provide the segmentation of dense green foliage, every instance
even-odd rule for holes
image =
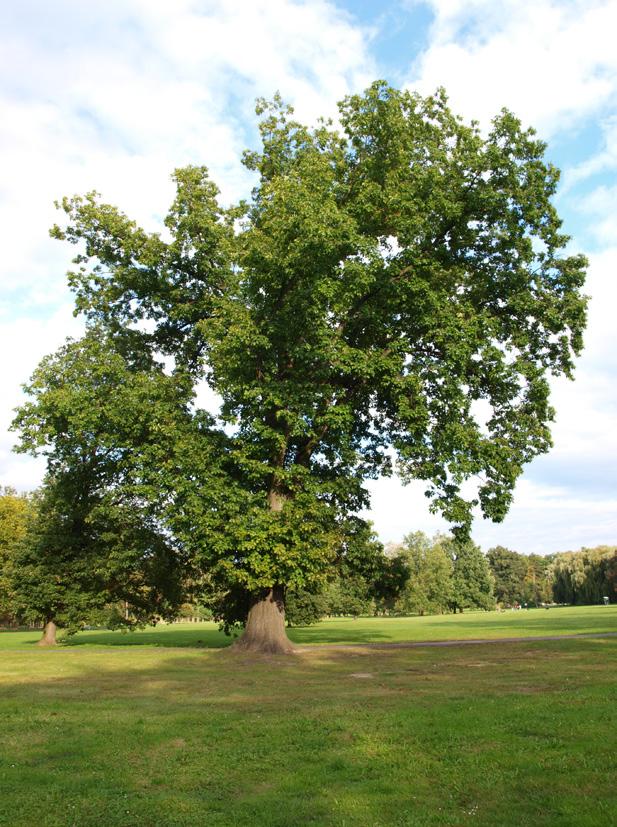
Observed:
[[[322,593],[314,594],[305,590],[295,591],[291,590],[287,592],[285,607],[285,618],[288,626],[307,626],[318,622],[328,614],[332,614],[330,602],[327,596]]]
[[[603,597],[608,597],[611,602],[617,602],[617,546],[600,546],[592,549],[584,548],[575,552],[566,552],[555,555],[552,568],[554,597],[557,602],[576,604],[593,604],[603,602]]]
[[[475,608],[488,610],[495,608],[495,601],[493,591],[493,581],[488,562],[477,545],[470,540],[463,543],[458,543],[451,539],[445,539],[445,545],[449,549],[453,562],[452,589],[451,607],[454,611]]]
[[[84,475],[66,474],[48,478],[37,494],[25,535],[15,549],[13,570],[10,579],[14,613],[22,620],[31,623],[52,621],[73,631],[88,623],[103,623],[108,626],[140,624],[156,618],[174,615],[182,593],[176,558],[169,547],[167,540],[134,500],[128,500],[115,490],[113,498],[92,482],[91,469],[84,468]]]
[[[432,540],[420,531],[407,535],[399,552],[409,567],[409,579],[395,606],[399,613],[433,614],[468,609],[494,609],[493,580],[486,559],[477,545],[470,540],[460,541],[453,537],[438,534]]]
[[[186,393],[179,379],[151,369],[143,363],[131,365],[111,344],[108,333],[91,328],[80,342],[70,342],[39,365],[26,390],[37,401],[24,403],[14,423],[21,433],[21,451],[43,452],[48,458],[48,476],[37,500],[36,514],[19,550],[19,567],[13,584],[20,616],[28,620],[54,619],[57,624],[73,627],[105,617],[107,622],[137,623],[172,614],[184,598],[182,584],[190,574],[189,558],[178,539],[169,533],[165,520],[168,499],[161,485],[164,464],[174,462],[173,451],[189,450],[193,421],[186,411]],[[115,603],[123,607],[121,612],[108,610]],[[124,604],[131,604],[128,616]]]
[[[175,567],[205,572],[218,592],[251,594],[278,584],[311,591],[323,588],[344,544],[350,516],[369,504],[364,479],[392,472],[392,455],[403,478],[424,480],[433,503],[464,535],[476,500],[487,517],[502,520],[524,464],[550,447],[549,373],[571,375],[585,320],[584,258],[563,254],[567,241],[552,203],[559,172],[543,160],[545,146],[509,112],[500,113],[486,137],[453,115],[442,92],[426,98],[378,83],[340,103],[341,133],[325,122],[309,130],[279,101],[259,103],[261,150],[244,154],[244,163],[256,176],[251,200],[225,209],[204,166],[176,170],[177,195],[165,220],[165,235],[149,233],[93,193],[61,202],[67,223],[52,233],[79,248],[69,280],[89,328],[86,336],[43,362],[28,388],[31,398],[16,418],[24,450],[47,452],[52,475],[79,473],[84,463],[96,474],[106,526],[130,500],[150,520],[147,537],[132,535],[123,568],[153,542],[169,548]],[[204,379],[222,402],[216,418],[197,407],[196,389]],[[481,479],[476,497],[462,498],[461,485],[469,478]],[[458,605],[474,605],[487,590],[464,595]]]
[[[498,602],[507,606],[529,604],[551,603],[554,599],[553,588],[554,571],[552,563],[555,556],[523,555],[498,545],[487,552],[487,557],[494,580],[495,596]]]
[[[32,497],[25,495],[18,495],[13,488],[1,488],[0,493],[0,623],[16,623],[16,608],[13,590],[13,580],[15,572],[15,560],[17,551],[26,536],[29,521],[34,507]]]
[[[401,555],[409,567],[409,579],[396,605],[396,610],[403,614],[436,614],[449,611],[451,606],[453,585],[452,586],[453,563],[443,544],[430,540],[423,532],[414,532],[406,536],[403,543]]]
[[[487,557],[494,580],[495,599],[500,603],[512,605],[518,602],[522,603],[523,585],[527,569],[524,557],[516,552],[498,545],[487,552]]]
[[[495,594],[498,601],[506,605],[525,604],[537,605],[554,602],[578,605],[601,604],[606,596],[610,602],[617,602],[617,546],[602,546],[544,556],[536,555],[523,555],[497,545],[488,551],[487,557],[495,582]]]

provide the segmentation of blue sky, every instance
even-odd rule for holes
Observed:
[[[617,330],[613,320],[617,296],[617,99],[617,0],[443,0],[390,2],[295,0],[109,0],[101,5],[75,0],[25,0],[0,7],[0,222],[3,254],[0,263],[0,344],[3,360],[0,417],[0,483],[30,490],[40,482],[43,462],[12,454],[8,426],[24,383],[41,357],[81,330],[64,277],[72,251],[47,237],[54,218],[53,199],[95,188],[149,229],[157,229],[172,195],[170,171],[186,163],[207,163],[228,202],[248,194],[252,180],[239,163],[241,150],[255,143],[254,97],[280,91],[305,121],[336,113],[336,101],[379,77],[426,94],[444,85],[456,111],[485,125],[502,106],[508,106],[548,142],[547,155],[564,173],[556,202],[574,249],[589,255],[590,320],[585,352],[579,361],[576,382],[554,381],[553,398],[557,411],[553,452],[532,462],[519,483],[510,516],[499,526],[476,519],[472,534],[485,549],[498,543],[526,552],[542,553],[617,541]],[[372,518],[383,541],[399,540],[406,531],[443,529],[444,524],[428,513],[421,486],[402,487],[396,479],[373,483]]]

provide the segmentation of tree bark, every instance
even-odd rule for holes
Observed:
[[[53,620],[48,620],[45,625],[41,639],[37,643],[38,646],[51,646],[56,645],[57,641],[56,638],[57,626]]]
[[[293,646],[286,633],[285,622],[284,585],[276,584],[270,588],[265,589],[253,596],[249,610],[245,629],[240,638],[233,645],[231,649],[266,654],[290,654],[294,652]],[[276,474],[274,473],[268,495],[268,507],[273,512],[281,512],[287,499],[285,493],[281,491],[277,484]],[[278,458],[281,463],[284,459],[285,449]]]
[[[294,651],[292,643],[287,636],[285,628],[283,586],[277,585],[255,596],[249,611],[246,626],[242,636],[232,645],[234,650],[246,651],[265,654],[290,654]]]

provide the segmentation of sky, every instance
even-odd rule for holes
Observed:
[[[531,462],[518,483],[512,508],[503,524],[474,519],[473,538],[485,549],[500,544],[524,553],[547,553],[617,541],[617,234],[617,0],[370,0],[173,0],[108,0],[100,4],[79,0],[24,0],[0,5],[0,241],[0,484],[30,491],[41,482],[45,462],[11,452],[16,436],[8,431],[15,407],[23,400],[21,388],[43,356],[83,330],[64,277],[74,250],[49,238],[48,229],[56,219],[54,199],[95,189],[149,230],[158,230],[173,195],[170,173],[188,163],[207,164],[226,204],[250,193],[251,177],[239,162],[243,148],[256,146],[254,98],[280,92],[305,122],[336,113],[336,102],[348,93],[361,91],[377,77],[427,95],[443,85],[455,112],[486,127],[504,105],[535,129],[548,144],[547,157],[563,171],[555,203],[571,239],[570,250],[588,255],[589,322],[585,349],[577,364],[575,381],[553,380],[553,403],[557,411],[551,452]],[[392,478],[371,482],[372,506],[368,515],[383,542],[398,541],[408,532],[447,530],[447,524],[429,512],[421,484],[406,486]]]

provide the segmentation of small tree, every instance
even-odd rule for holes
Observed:
[[[35,508],[32,496],[20,494],[10,487],[0,488],[0,623],[16,621],[16,608],[13,594],[12,583],[15,567],[15,557],[18,549],[26,535],[29,521]]]
[[[404,546],[410,574],[408,583],[397,604],[397,609],[403,613],[434,614],[448,611],[452,602],[452,588],[453,564],[450,556],[438,538],[432,541],[420,531],[406,536]]]
[[[160,436],[175,462],[171,464],[152,449],[141,469],[148,480],[159,474],[167,529],[196,564],[231,591],[243,590],[249,610],[241,646],[274,653],[292,650],[284,629],[284,588],[311,588],[335,562],[346,516],[369,505],[364,480],[391,472],[394,452],[402,478],[425,480],[433,506],[464,532],[476,500],[488,518],[503,519],[524,464],[550,446],[547,373],[571,375],[585,320],[584,257],[563,255],[567,239],[551,201],[559,172],[543,160],[545,146],[509,112],[499,114],[486,138],[451,113],[444,92],[425,98],[376,82],[362,95],[351,95],[340,104],[341,133],[324,121],[312,130],[297,122],[280,99],[258,103],[262,148],[243,157],[257,179],[250,201],[224,209],[204,166],[176,170],[177,195],[165,220],[167,239],[145,231],[94,194],[62,201],[67,226],[53,228],[54,236],[79,246],[75,270],[68,275],[79,312],[110,337],[131,372],[153,376],[149,391],[165,384],[155,354],[168,356],[179,399]],[[26,419],[53,446],[60,435],[46,405],[55,381],[47,389],[30,387],[36,398]],[[191,390],[204,378],[223,401],[216,421],[195,407]],[[114,420],[118,442],[141,454],[141,432]],[[476,496],[465,500],[460,489],[465,479],[484,475]],[[489,405],[488,421],[475,419],[475,401]],[[191,450],[177,450],[185,437]]]
[[[525,594],[525,584],[527,575],[534,576],[536,569],[529,569],[529,562],[523,555],[502,546],[497,546],[487,551],[487,558],[494,580],[494,589],[496,600],[501,603],[512,605],[516,602],[522,602]]]
[[[328,602],[326,596],[322,593],[314,593],[304,590],[291,591],[286,594],[286,621],[288,626],[304,626],[311,625],[318,622],[328,613]]]
[[[29,518],[27,529],[16,550],[11,575],[11,589],[17,614],[29,623],[44,622],[44,633],[38,645],[54,645],[58,626],[75,629],[88,620],[92,613],[103,608],[105,602],[101,588],[93,587],[92,581],[97,579],[96,571],[101,562],[90,551],[91,544],[87,521],[88,512],[87,491],[72,489],[71,480],[53,480],[48,478],[36,497],[36,508]],[[88,589],[82,588],[87,581]]]
[[[522,601],[526,603],[532,603],[536,605],[551,602],[553,598],[551,577],[550,572],[553,556],[549,555],[543,556],[535,554],[531,554],[526,558],[526,563],[527,567],[524,580]]]
[[[129,366],[103,331],[91,330],[81,341],[68,343],[57,354],[44,360],[35,372],[27,389],[37,402],[24,404],[15,422],[21,433],[21,450],[47,452],[49,473],[37,499],[37,511],[18,550],[12,586],[21,615],[31,620],[44,620],[49,631],[49,642],[54,642],[56,625],[76,629],[103,613],[107,604],[128,603],[131,611],[112,615],[118,625],[134,625],[172,614],[185,597],[182,584],[191,573],[183,549],[165,526],[164,469],[174,459],[168,446],[160,443],[167,430],[177,436],[174,447],[188,449],[181,436],[183,424],[175,409],[183,404],[177,382],[140,364]]]
[[[183,596],[175,560],[168,541],[135,502],[120,501],[116,490],[113,496],[84,488],[72,475],[47,478],[36,498],[36,510],[30,517],[26,532],[15,551],[10,580],[11,594],[16,613],[30,623],[42,621],[45,627],[40,645],[55,645],[58,626],[73,631],[104,618],[108,625],[133,627],[160,617],[172,617]],[[119,604],[130,609],[130,613],[110,611],[111,604]]]
[[[490,610],[495,608],[495,601],[493,587],[493,578],[486,558],[476,544],[469,540],[462,542],[458,542],[454,539],[444,537],[439,542],[449,554],[453,562],[452,589],[451,607],[455,613],[458,609],[461,613],[466,608]]]

